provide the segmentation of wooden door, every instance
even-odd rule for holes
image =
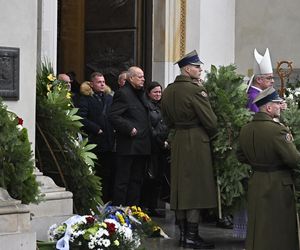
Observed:
[[[59,51],[58,58],[60,58],[59,68],[65,71],[71,70],[70,66],[76,64],[77,75],[82,77],[78,77],[79,81],[88,80],[91,72],[98,71],[103,73],[106,79],[107,83],[113,90],[117,90],[117,78],[120,72],[127,69],[134,64],[144,69],[146,77],[151,76],[152,54],[152,1],[144,0],[61,0],[60,12],[60,24]],[[77,10],[71,10],[77,17],[75,22],[78,28],[70,28],[71,22],[71,18],[70,14],[66,14],[69,10],[70,5]],[[81,38],[73,35],[71,39],[79,39],[71,43],[66,40],[72,29],[76,35],[81,32]],[[75,55],[73,54],[81,47],[82,51]],[[84,8],[84,14],[82,10],[77,8]],[[67,24],[69,27],[66,32]],[[80,20],[81,24],[77,24]]]
[[[57,72],[60,73],[65,73],[71,71],[75,72],[77,78],[80,82],[85,79],[84,74],[84,22],[85,18],[84,13],[85,7],[85,0],[59,0],[58,3],[58,46],[57,63],[58,67]]]

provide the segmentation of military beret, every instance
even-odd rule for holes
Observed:
[[[254,103],[259,107],[269,102],[282,102],[283,100],[284,99],[280,98],[277,92],[273,87],[270,87],[260,92],[260,94],[254,99],[253,103]]]
[[[200,60],[196,51],[197,50],[193,50],[193,51],[187,54],[181,58],[181,59],[174,63],[175,64],[179,64],[177,65],[181,68],[185,66],[190,64],[193,65],[199,65],[203,64]]]

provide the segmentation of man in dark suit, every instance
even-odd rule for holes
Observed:
[[[143,87],[145,80],[143,70],[134,66],[127,71],[127,81],[125,85],[117,91],[115,93],[110,113],[110,120],[116,132],[116,142],[117,164],[113,204],[126,206],[131,205],[139,205],[141,189],[144,171],[147,158],[150,154],[150,128],[148,115],[147,102],[145,98]]]
[[[91,82],[85,82],[81,84],[80,91],[80,96],[78,106],[79,110],[78,114],[82,117],[83,129],[88,135],[89,142],[98,145],[94,150],[98,158],[98,162],[96,164],[96,173],[102,180],[102,198],[104,202],[112,201],[112,194],[115,168],[114,170],[114,143],[115,141],[113,129],[108,119],[108,113],[112,103],[112,96],[105,93],[106,85],[105,79],[102,73],[94,72],[91,76]]]
[[[237,152],[238,158],[241,162],[251,165],[253,173],[248,182],[248,197],[247,202],[248,220],[248,224],[246,240],[246,250],[252,250],[283,249],[298,250],[296,208],[293,188],[292,169],[297,167],[300,162],[300,154],[297,150],[293,142],[293,138],[288,128],[278,121],[281,109],[281,102],[283,101],[273,87],[269,87],[261,92],[253,102],[259,107],[259,112],[255,114],[252,121],[244,126],[241,130],[239,139],[240,147]]]

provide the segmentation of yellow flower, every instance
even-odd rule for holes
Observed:
[[[107,224],[103,222],[102,221],[101,225],[103,228],[107,228]]]
[[[118,240],[115,240],[114,243],[115,246],[119,246],[119,244],[120,244]]]
[[[46,77],[51,81],[55,81],[57,79],[52,75],[54,74],[50,74]]]
[[[51,90],[52,84],[47,84],[47,91],[50,92]]]
[[[122,215],[118,212],[117,211],[116,216],[117,216],[119,220],[122,225],[125,224],[125,221]]]
[[[66,95],[66,98],[69,99],[71,98],[71,93],[69,91]]]
[[[146,214],[144,214],[143,218],[144,216],[144,218],[147,222],[151,221],[151,218]]]

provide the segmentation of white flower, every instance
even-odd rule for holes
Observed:
[[[100,228],[99,229],[96,233],[95,236],[98,238],[100,238],[104,235],[109,236],[109,233],[106,229]]]
[[[88,241],[88,248],[90,249],[94,249],[95,247],[94,243],[90,241],[89,243]]]
[[[56,227],[57,229],[57,224],[52,224],[54,225],[51,225],[48,231],[48,239],[49,241],[53,241],[54,240],[55,232]]]
[[[110,246],[110,244],[111,244],[109,239],[103,239],[103,245],[106,247]]]
[[[19,131],[21,131],[23,128],[23,126],[19,124],[16,126]]]
[[[132,231],[129,227],[125,226],[121,226],[118,231],[122,234],[123,234],[126,239],[127,240],[132,241],[132,235],[133,237],[132,232]]]

